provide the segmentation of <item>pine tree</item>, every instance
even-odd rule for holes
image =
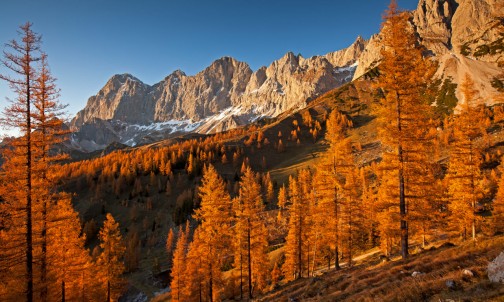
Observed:
[[[100,245],[102,251],[97,260],[97,264],[103,269],[103,281],[107,290],[107,301],[112,301],[117,299],[122,290],[122,280],[121,276],[125,269],[123,261],[125,250],[118,224],[110,213],[107,213],[103,226],[99,233]]]
[[[422,56],[422,49],[418,44],[414,32],[409,23],[409,13],[398,11],[396,2],[392,0],[384,18],[382,30],[384,48],[381,53],[383,58],[379,67],[380,73],[377,86],[383,91],[385,97],[381,101],[377,109],[379,124],[379,135],[385,148],[382,166],[385,170],[386,177],[391,177],[386,181],[382,181],[381,186],[390,185],[388,188],[381,187],[383,197],[387,199],[389,204],[393,204],[392,200],[396,203],[399,211],[401,242],[401,254],[404,259],[408,256],[409,238],[409,232],[407,219],[409,206],[415,200],[410,200],[408,196],[415,196],[419,193],[416,186],[410,184],[418,179],[422,178],[427,157],[423,150],[429,145],[430,113],[432,109],[427,100],[429,82],[435,70],[433,64]]]

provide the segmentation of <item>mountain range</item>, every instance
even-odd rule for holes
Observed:
[[[87,152],[103,149],[111,143],[117,142],[131,146],[148,143],[188,133],[212,133],[224,131],[254,122],[260,119],[273,118],[285,112],[303,108],[312,99],[362,76],[379,66],[383,45],[380,32],[366,40],[359,37],[348,48],[323,55],[306,58],[290,52],[270,64],[253,71],[248,64],[229,57],[220,58],[202,71],[190,77],[179,69],[152,86],[129,74],[114,75],[97,94],[89,98],[85,108],[76,114],[70,125],[74,132],[69,143],[72,148]],[[504,49],[504,6],[497,0],[420,0],[417,9],[411,12],[411,27],[417,34],[418,40],[425,48],[425,54],[438,62],[437,78],[458,84],[467,73],[473,77],[481,101],[488,105],[500,102],[496,97],[503,85]],[[458,87],[455,92],[459,100],[463,100]]]

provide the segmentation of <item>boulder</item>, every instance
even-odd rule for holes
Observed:
[[[414,271],[411,276],[413,277],[417,277],[423,275],[424,275],[424,273],[416,271]]]
[[[451,279],[448,280],[447,279],[445,283],[448,288],[454,290],[452,289],[456,289],[457,285],[455,281]]]
[[[495,258],[492,262],[490,262],[487,269],[488,277],[491,282],[499,283],[504,281],[504,252],[501,252],[499,256]]]
[[[467,269],[464,269],[462,272],[463,275],[469,277],[473,277],[474,275],[474,274],[471,270]]]

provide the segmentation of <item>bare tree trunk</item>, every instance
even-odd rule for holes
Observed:
[[[249,217],[248,222],[249,222],[247,235],[248,251],[248,292],[249,300],[252,300],[253,297],[252,292],[252,270],[251,251],[251,233],[250,235],[251,229],[250,223],[250,219]]]
[[[62,300],[60,301],[65,302],[65,282],[66,281],[62,280],[61,286]]]
[[[31,146],[31,84],[30,76],[27,72],[26,79],[26,144],[27,148],[26,157],[26,168],[27,174],[26,178],[27,182],[26,187],[27,194],[26,199],[26,225],[27,229],[26,238],[27,243],[26,254],[27,284],[27,302],[33,302],[33,255],[32,222],[32,177]]]

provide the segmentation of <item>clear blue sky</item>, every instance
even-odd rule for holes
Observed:
[[[358,35],[368,38],[379,30],[382,14],[390,0],[364,0],[354,1],[330,0],[161,0],[2,0],[0,15],[0,41],[2,50],[4,43],[16,37],[17,27],[27,21],[34,23],[33,30],[43,35],[43,48],[49,57],[49,63],[61,89],[62,101],[70,105],[68,110],[72,115],[84,107],[88,98],[99,90],[114,73],[131,73],[146,83],[154,84],[178,68],[191,76],[222,56],[232,56],[239,60],[249,63],[253,70],[283,56],[288,50],[306,57],[323,54],[343,48],[351,44]],[[410,10],[416,8],[418,0],[398,0],[399,7]],[[4,97],[10,94],[5,83],[0,83],[0,108],[5,105]]]

